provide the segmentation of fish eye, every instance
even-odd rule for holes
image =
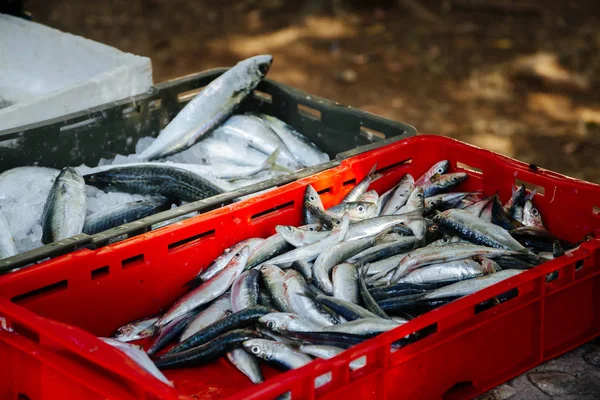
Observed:
[[[532,210],[531,211],[534,216],[538,216],[539,214],[538,210],[536,208],[532,208]]]
[[[312,231],[316,231],[316,228],[314,227],[309,227],[309,229],[307,230]]]
[[[235,254],[234,257],[234,258],[239,259],[241,256],[241,252],[240,254],[239,252]]]
[[[274,330],[276,326],[275,322],[273,321],[268,321],[267,323],[267,327],[272,330]]]
[[[436,171],[436,173],[441,174],[445,173],[444,172],[444,169],[441,167],[439,167]]]
[[[363,213],[365,211],[365,207],[363,205],[359,205],[357,208],[357,210],[359,213]]]
[[[292,227],[290,226],[286,226],[285,229],[289,231],[292,231]]]
[[[309,201],[314,202],[316,199],[314,195],[310,195],[309,197]]]
[[[251,348],[251,352],[254,354],[259,354],[260,352],[260,348],[258,346],[254,346]]]

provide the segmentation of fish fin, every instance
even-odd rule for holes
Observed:
[[[537,189],[533,189],[535,190],[529,192],[525,197],[525,201],[529,201],[533,199],[533,198],[537,193]]]
[[[558,240],[555,240],[553,243],[553,254],[554,258],[557,258],[565,254],[565,251]]]
[[[280,172],[289,173],[293,172],[293,170],[279,164],[274,164],[271,166],[271,170],[275,172]]]
[[[437,174],[435,174],[430,178],[430,182],[434,183],[438,180],[440,179],[441,175],[436,173]]]
[[[272,168],[276,163],[276,161],[280,153],[280,147],[277,147],[267,158],[263,163],[261,167],[262,167],[261,170],[264,170]]]

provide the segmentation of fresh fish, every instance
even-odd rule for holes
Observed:
[[[480,290],[482,290],[499,282],[519,274],[523,272],[523,270],[515,270],[510,269],[497,272],[493,274],[469,280],[461,281],[435,290],[422,296],[424,300],[438,299],[448,297],[460,297],[468,295]]]
[[[380,318],[389,319],[386,313],[379,307],[377,303],[373,298],[368,289],[367,284],[365,278],[365,268],[359,271],[358,280],[362,303],[368,310],[375,314]]]
[[[515,229],[523,226],[523,224],[512,217],[510,215],[502,205],[498,196],[494,196],[492,204],[492,218],[491,222],[507,230]]]
[[[443,211],[450,208],[459,208],[460,202],[465,198],[473,194],[474,193],[462,192],[453,192],[449,193],[442,193],[437,195],[431,196],[426,198],[424,204],[425,208],[427,209],[431,208],[434,203],[437,208]]]
[[[248,246],[250,252],[252,253],[266,240],[261,238],[249,238],[238,243],[223,252],[220,256],[216,258],[210,266],[198,274],[195,280],[200,282],[209,280],[224,269],[235,255],[244,247]]]
[[[346,333],[358,335],[374,335],[391,330],[408,321],[405,321],[400,323],[392,320],[375,317],[376,318],[363,318],[348,322],[342,323],[336,325],[324,327],[322,331],[329,332],[333,332]]]
[[[335,266],[332,271],[333,296],[339,299],[354,303],[355,304],[359,304],[360,300],[360,294],[358,288],[358,269],[354,264],[343,263]]]
[[[340,226],[335,228],[330,232],[332,233],[322,240],[306,246],[298,248],[269,260],[269,263],[277,265],[281,267],[289,267],[291,263],[297,260],[312,261],[316,259],[322,252],[337,243],[343,241],[349,226],[349,217],[345,215]]]
[[[459,185],[461,183],[467,179],[468,175],[462,172],[452,173],[442,175],[438,175],[434,176],[427,182],[421,185],[422,189],[423,187],[425,197],[429,197],[440,193],[444,191]]]
[[[433,242],[429,244],[428,243],[428,247],[434,247],[445,246],[445,245],[462,243],[465,244],[475,244],[471,242],[458,236],[446,236]]]
[[[147,318],[132,322],[123,326],[119,328],[113,336],[113,339],[117,340],[121,342],[128,342],[143,339],[151,335],[141,335],[142,331],[151,326],[158,320],[158,317],[153,317],[151,318]]]
[[[258,280],[260,273],[258,270],[252,269],[241,273],[234,281],[231,287],[231,302],[232,310],[234,313],[250,307],[258,306],[258,297],[259,285]]]
[[[330,213],[329,213],[315,205],[308,202],[305,202],[304,206],[306,211],[308,212],[313,216],[315,221],[319,223],[324,227],[328,229],[332,229],[339,226],[341,224],[341,220],[335,217]]]
[[[264,114],[260,114],[260,117],[265,121],[297,159],[306,167],[321,164],[329,161],[329,156],[321,151],[319,149],[316,145],[303,135],[284,122],[274,117]]]
[[[267,157],[265,153],[250,147],[246,143],[223,140],[211,137],[206,137],[193,146],[198,148],[204,153],[210,155],[210,164],[214,161],[218,163],[226,163],[230,165],[247,166],[255,167],[264,163]],[[239,156],[243,153],[243,157]]]
[[[18,253],[14,239],[9,230],[7,222],[2,212],[0,210],[0,259],[10,257],[15,255]]]
[[[288,270],[284,279],[284,291],[287,303],[292,311],[300,316],[310,320],[321,325],[330,325],[335,324],[339,321],[326,311],[317,303],[309,297],[308,293],[309,289],[307,284],[303,277],[295,270]]]
[[[264,339],[252,339],[244,342],[243,344],[245,349],[251,354],[272,364],[276,367],[284,370],[297,369],[313,361],[310,357],[285,345],[286,344]]]
[[[360,182],[346,195],[342,201],[342,203],[351,202],[356,202],[360,196],[366,192],[371,184],[382,176],[382,175],[375,172],[377,168],[377,164],[375,164],[368,173],[366,177]]]
[[[371,190],[366,192],[358,198],[357,202],[365,202],[372,203],[376,205],[378,204],[379,199],[379,195],[375,190]],[[375,217],[379,215],[378,211],[375,215]]]
[[[153,198],[145,199],[117,205],[94,213],[86,217],[83,229],[83,233],[91,235],[110,229],[123,224],[127,223],[167,210],[171,207],[171,202],[162,197],[155,197]]]
[[[196,317],[197,313],[195,310],[189,312],[174,319],[161,328],[158,335],[151,346],[147,351],[147,355],[153,355],[159,351],[181,333],[192,320]]]
[[[434,264],[464,259],[477,256],[494,259],[501,256],[507,256],[511,255],[526,258],[530,256],[526,253],[475,245],[459,244],[435,247],[426,247],[417,249],[405,255],[403,259],[399,263],[398,267],[391,278],[391,282],[394,283],[411,272],[419,268]]]
[[[99,338],[104,342],[115,348],[124,354],[136,364],[156,378],[169,386],[174,387],[173,383],[166,378],[163,373],[159,370],[148,356],[141,348],[140,346],[134,345],[127,343],[123,343],[117,340],[109,338]]]
[[[321,345],[301,345],[299,350],[306,354],[316,357],[324,359],[329,359],[334,357],[338,355],[344,351],[344,349],[337,347],[333,346]],[[361,357],[352,361],[349,365],[351,370],[356,370],[361,368],[365,366],[367,361],[366,358]]]
[[[407,296],[421,294],[428,292],[439,287],[439,285],[433,284],[418,284],[403,282],[393,284],[380,286],[370,289],[370,292],[374,300],[379,301],[390,298]]]
[[[416,186],[409,195],[405,204],[397,210],[395,214],[403,214],[417,210],[420,210],[424,208],[424,192],[422,187]]]
[[[176,318],[187,313],[192,310],[210,302],[228,290],[233,282],[242,272],[246,264],[249,254],[249,247],[245,246],[240,251],[236,253],[223,270],[218,273],[212,278],[188,293],[177,301],[164,315],[159,318],[154,327],[161,327],[167,324]]]
[[[523,211],[523,221],[522,221],[525,226],[531,226],[540,228],[545,229],[542,217],[537,209],[533,204],[531,200],[526,200]]]
[[[309,204],[318,209],[324,210],[322,202],[319,195],[312,185],[307,185],[305,190],[304,199],[304,205]],[[303,210],[304,220],[304,224],[310,224],[319,223],[319,219],[315,217],[311,211],[307,207]]]
[[[285,226],[279,225],[274,228],[285,241],[295,247],[302,247],[316,242],[323,239],[329,235],[331,231],[321,231],[316,228],[321,226],[318,224],[312,224],[308,225],[305,225],[306,229],[302,227]]]
[[[338,243],[330,247],[327,251],[323,251],[316,259],[313,265],[313,270],[312,277],[317,286],[326,294],[333,295],[333,284],[330,278],[330,274],[333,268],[350,257],[372,246],[378,237],[366,237],[368,238],[359,239],[348,242],[344,242]]]
[[[481,200],[473,204],[468,206],[461,210],[467,212],[479,218],[481,214],[485,208],[486,207],[490,204],[493,199],[493,197],[489,197]]]
[[[224,333],[208,342],[181,352],[173,353],[169,353],[153,361],[158,368],[164,369],[190,367],[201,365],[217,359],[236,349],[241,347],[244,342],[248,340],[263,337],[263,335],[255,331],[247,329],[235,329]]]
[[[236,368],[250,379],[252,383],[257,384],[262,383],[264,380],[258,361],[255,357],[247,352],[243,349],[235,349],[228,353],[227,354],[227,358]]]
[[[303,260],[297,260],[292,263],[291,268],[299,272],[308,283],[312,283],[313,280],[312,275],[312,265],[314,264]]]
[[[230,297],[230,293],[224,293],[223,295],[214,301],[205,309],[198,314],[187,326],[180,337],[179,342],[182,342],[208,326],[232,314]]]
[[[480,263],[471,259],[453,261],[446,263],[432,265],[415,270],[400,280],[398,283],[413,283],[417,284],[428,283],[451,283],[490,274],[499,271],[500,267],[496,263],[491,260],[483,259],[487,261]]]
[[[139,155],[141,159],[150,160],[162,158],[189,148],[214,129],[232,113],[246,96],[252,92],[268,71],[272,61],[272,55],[259,55],[240,62],[210,83],[184,107],[159,135],[157,139],[145,150]]]
[[[311,320],[303,318],[294,313],[269,313],[259,318],[259,323],[271,330],[276,332],[299,331],[320,331],[325,325],[320,324]]]
[[[253,250],[250,256],[246,267],[247,269],[252,268],[274,257],[293,249],[293,247],[279,234],[275,234],[266,239]]]
[[[561,247],[567,250],[573,249],[576,245],[559,239],[558,237],[545,229],[537,227],[524,226],[510,231],[511,236],[520,242],[524,246],[531,248],[535,251],[553,251],[553,246],[555,241],[558,241]]]
[[[303,166],[294,156],[284,143],[270,127],[270,126],[257,116],[251,115],[233,115],[222,125],[213,132],[212,136],[216,138],[227,138],[230,140],[238,140],[248,143],[250,147],[254,148],[266,154],[272,154],[275,150],[279,149],[279,153],[277,159],[277,163],[295,169],[301,169]]]
[[[410,196],[414,189],[415,185],[414,179],[411,174],[406,174],[402,179],[393,192],[388,200],[386,204],[383,208],[380,215],[391,215],[395,214],[398,210],[406,204]]]
[[[474,243],[488,246],[498,248],[516,251],[527,252],[527,250],[504,229],[494,224],[486,222],[464,210],[453,209],[442,212],[434,217],[435,222],[445,227],[454,231],[462,237]]]
[[[330,332],[318,331],[314,332],[298,331],[289,331],[285,334],[289,337],[302,340],[303,342],[318,345],[329,345],[347,349],[370,338],[368,335],[358,335],[340,332]]]
[[[523,184],[516,189],[513,186],[512,191],[512,196],[509,200],[504,206],[505,210],[510,217],[522,222],[522,213],[527,194],[527,189]]]
[[[271,169],[276,163],[281,149],[277,148],[266,158],[264,162],[256,166],[246,166],[232,165],[228,163],[214,163],[206,167],[206,175],[213,175],[218,178],[230,180],[243,179],[251,177],[263,171]],[[202,167],[201,165],[196,167]]]
[[[377,205],[373,203],[367,202],[344,202],[337,205],[326,210],[327,213],[340,220],[344,214],[348,214],[350,218],[350,222],[355,222],[371,218],[376,216],[377,209]]]
[[[349,227],[344,239],[346,241],[354,240],[376,235],[397,225],[411,221],[412,218],[422,218],[422,215],[418,211],[401,215],[384,216],[372,218],[354,223]]]
[[[46,244],[71,237],[81,233],[83,228],[86,214],[86,202],[85,184],[81,175],[73,168],[68,167],[63,169],[57,177],[49,193],[44,206],[42,216],[42,226],[43,230],[42,243]],[[6,247],[7,253],[11,251],[9,240],[4,240],[3,247]]]
[[[354,256],[349,258],[347,262],[359,265],[363,265],[376,262],[386,258],[412,250],[417,244],[417,239],[413,236],[404,237],[399,236],[396,240],[389,242],[376,245],[359,253]]]
[[[287,312],[291,311],[286,299],[283,287],[285,272],[276,266],[269,264],[263,264],[260,270],[264,284],[271,299],[277,309],[282,312]]]
[[[430,181],[433,176],[445,174],[449,167],[450,163],[448,160],[443,160],[436,163],[418,179],[414,182],[416,186],[421,186],[426,183]]]
[[[263,306],[253,306],[234,313],[208,326],[187,339],[179,343],[167,352],[168,355],[183,352],[189,349],[202,345],[231,330],[245,328],[253,325],[262,316],[273,311]]]
[[[189,171],[167,165],[147,164],[137,164],[116,167],[96,173],[84,175],[85,183],[108,192],[117,191],[145,195],[159,195],[176,202],[184,201],[192,202],[214,196],[223,193],[222,189],[200,176]]]

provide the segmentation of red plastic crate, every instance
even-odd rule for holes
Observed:
[[[441,136],[418,136],[347,159],[341,165],[248,200],[97,250],[82,250],[0,278],[0,325],[9,329],[0,329],[0,399],[108,398],[121,399],[272,399],[290,390],[293,398],[345,399],[386,398],[452,399],[473,397],[550,358],[560,355],[600,334],[600,238],[589,241],[572,253],[419,317],[402,326],[355,347],[333,359],[316,361],[298,370],[282,373],[267,369],[265,383],[256,387],[224,359],[198,368],[166,371],[166,376],[175,382],[177,389],[170,388],[133,366],[124,356],[94,336],[106,336],[125,323],[163,310],[186,291],[182,286],[227,247],[250,236],[268,237],[277,224],[300,224],[305,186],[310,183],[319,191],[326,207],[336,204],[376,163],[386,175],[372,185],[377,191],[387,190],[407,171],[418,177],[437,160],[450,159],[452,171],[461,170],[471,175],[459,190],[482,190],[488,194],[498,193],[505,200],[510,196],[512,184],[523,182],[538,187],[536,203],[549,229],[563,239],[575,241],[600,228],[600,186],[556,174]],[[516,287],[519,296],[479,313],[478,304]],[[389,348],[393,342],[419,330],[430,335],[395,352]],[[330,372],[331,382],[315,391],[314,378]],[[365,355],[366,367],[350,372],[349,362]],[[546,275],[558,270],[558,278],[546,283]]]

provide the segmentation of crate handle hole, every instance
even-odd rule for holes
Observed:
[[[559,275],[559,273],[558,269],[547,274],[545,279],[545,283],[547,284],[552,282],[558,279]]]
[[[187,247],[193,242],[197,242],[193,244],[196,245],[200,239],[204,239],[211,238],[215,236],[215,229],[208,231],[177,241],[172,243],[168,245],[168,252],[171,253],[177,250],[181,250],[182,248]]]
[[[193,98],[202,91],[204,87],[199,87],[201,88],[197,88],[182,92],[181,92],[177,95],[177,99],[179,103],[187,102]]]
[[[482,169],[468,165],[468,164],[460,162],[456,162],[456,168],[459,169],[465,170],[476,174],[482,175],[483,173]]]
[[[95,280],[103,278],[109,275],[109,266],[105,266],[98,268],[91,271],[91,280]]]
[[[575,264],[575,271],[580,271],[584,266],[584,260],[577,260]]]
[[[353,185],[356,184],[356,178],[354,178],[343,182],[343,186]]]
[[[297,108],[298,112],[301,116],[321,121],[321,111],[318,110],[308,106],[301,104],[297,104]]]
[[[16,400],[30,400],[30,397],[23,393],[18,393],[17,398]]]
[[[40,339],[38,333],[19,323],[15,321],[13,321],[12,328],[13,331],[18,334],[36,343],[40,343]]]
[[[370,141],[373,142],[384,140],[386,139],[386,135],[383,133],[379,131],[372,129],[364,127],[361,127],[360,130],[359,135],[364,137]]]
[[[379,174],[388,172],[388,171],[398,167],[408,166],[408,165],[412,164],[412,158],[394,163],[382,168],[376,170],[375,172]]]
[[[482,302],[474,306],[474,315],[478,314],[493,308],[507,301],[518,297],[519,293],[518,288],[514,288]]]
[[[133,114],[137,114],[141,112],[141,106],[139,105],[134,105],[130,107],[128,107],[123,109],[122,112],[123,117],[128,118],[132,116]]]
[[[268,93],[261,91],[255,89],[253,93],[254,97],[263,102],[271,104],[272,102],[272,95]]]
[[[37,299],[66,290],[68,287],[68,280],[64,280],[39,288],[32,290],[16,296],[10,300],[14,303],[21,303],[32,300]]]
[[[437,322],[411,333],[408,335],[395,341],[390,344],[390,352],[392,353],[402,348],[415,343],[428,337],[433,335],[438,332],[438,327]]]
[[[331,192],[332,187],[328,187],[328,188],[323,189],[317,192],[319,195],[323,195],[323,194]]]
[[[271,208],[261,212],[255,214],[251,216],[251,220],[257,219],[257,218],[266,216],[266,215],[285,209],[289,208],[293,208],[294,202],[295,201],[291,201],[281,205]]]
[[[442,399],[458,398],[467,397],[467,393],[472,392],[474,388],[472,381],[462,381],[456,383],[449,389],[443,394]]]
[[[144,254],[140,254],[135,256],[122,260],[121,265],[122,263],[122,268],[125,269],[143,265],[145,264]]]
[[[360,369],[365,367],[367,364],[367,357],[368,356],[364,355],[362,356],[357,358],[353,360],[349,363],[349,367],[351,371],[356,371]]]
[[[522,185],[523,185],[531,192],[535,190],[536,194],[543,196],[545,195],[545,189],[543,186],[539,186],[528,182],[517,179],[515,179],[515,184],[518,188]]]
[[[314,385],[315,389],[320,388],[328,384],[332,381],[333,376],[331,371],[328,372],[319,376],[314,379]]]

